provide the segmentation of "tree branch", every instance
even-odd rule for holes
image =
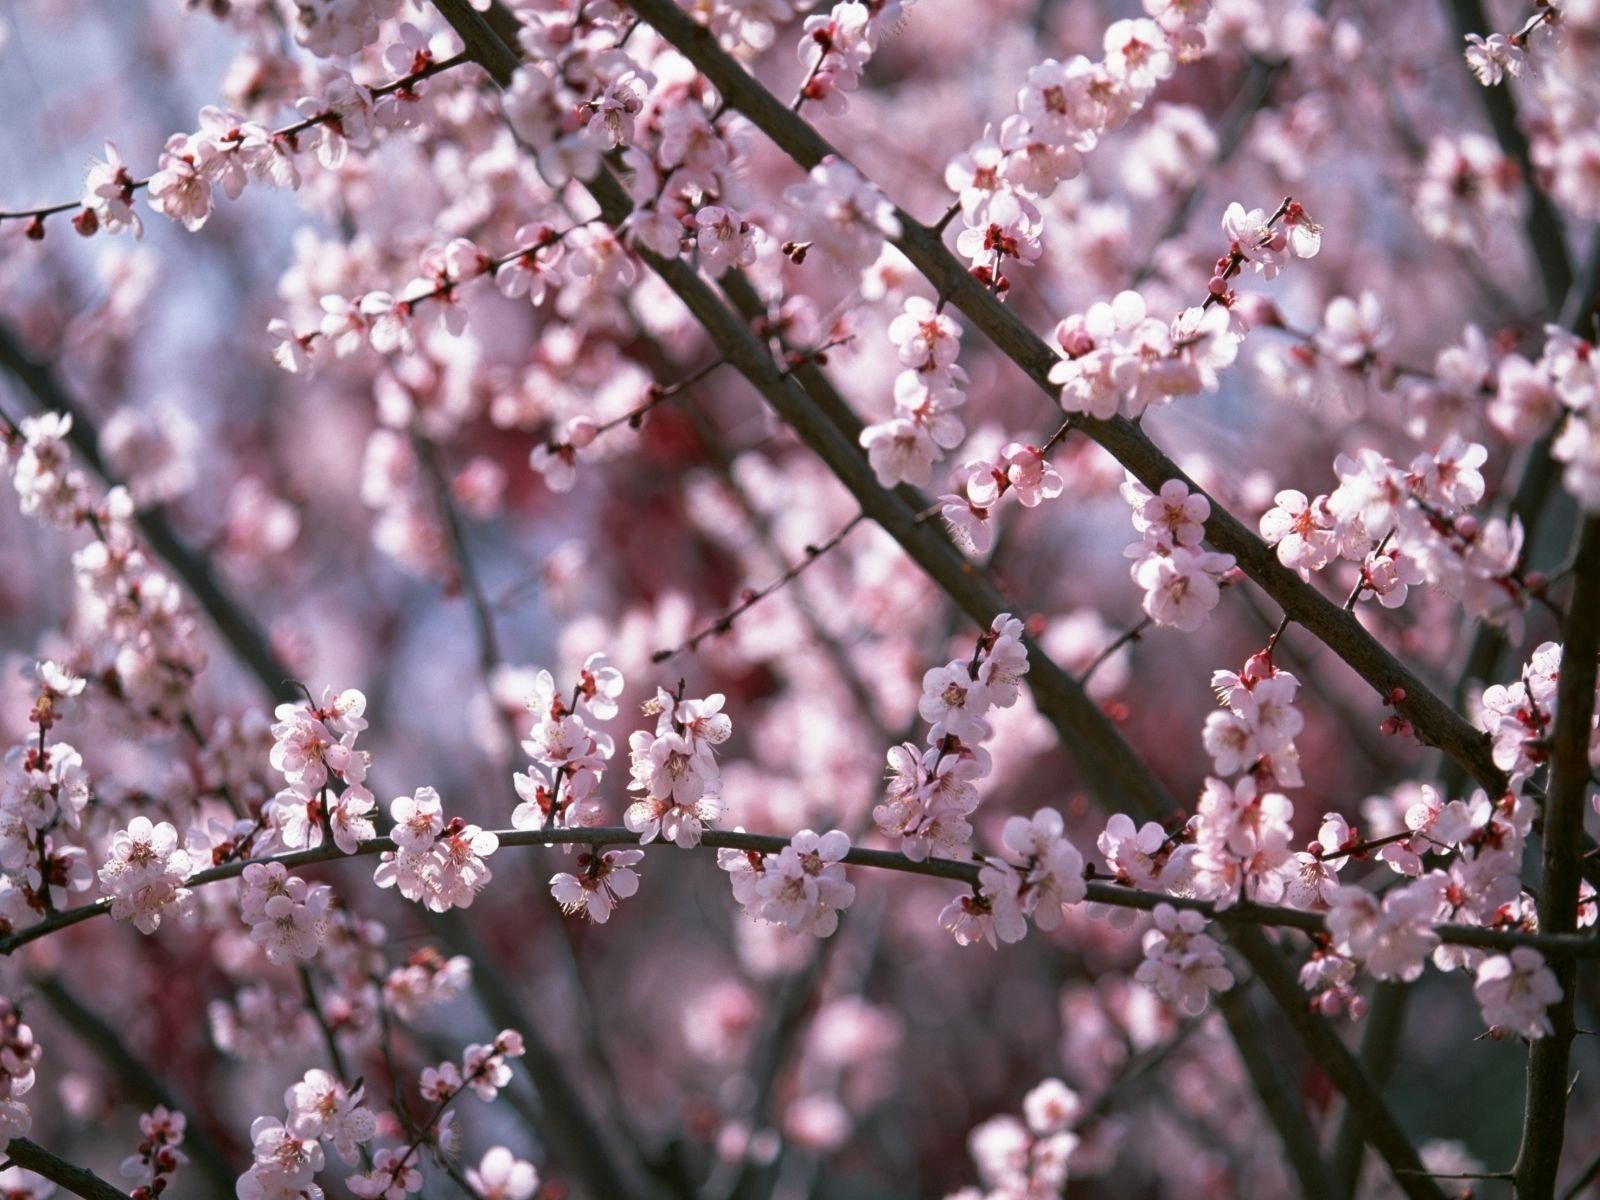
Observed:
[[[12,1138],[6,1145],[5,1153],[10,1163],[24,1168],[47,1179],[84,1200],[132,1200],[128,1195],[87,1169],[75,1166],[27,1138]]]
[[[1207,539],[1219,550],[1234,555],[1241,569],[1277,602],[1287,616],[1324,642],[1383,696],[1400,687],[1406,695],[1398,707],[1423,740],[1460,760],[1470,775],[1495,795],[1504,790],[1506,776],[1493,763],[1488,739],[1449,706],[1347,612],[1281,564],[1272,549],[1210,496],[1212,515],[1207,524]],[[727,104],[741,112],[802,167],[808,169],[837,151],[801,118],[791,112],[717,45],[714,34],[669,0],[627,0],[630,6],[711,81]],[[1059,356],[968,272],[934,231],[897,208],[902,234],[893,242],[934,286],[1055,402],[1059,392],[1047,376]],[[1101,421],[1079,415],[1073,422],[1154,491],[1169,479],[1181,479],[1194,493],[1205,494],[1133,423],[1121,418]]]
[[[1582,863],[1582,830],[1590,777],[1589,750],[1600,648],[1600,516],[1587,516],[1578,530],[1574,560],[1575,586],[1566,614],[1551,752],[1551,777],[1545,800],[1542,842],[1542,879],[1538,897],[1540,929],[1559,936],[1576,930]],[[1568,1089],[1568,1062],[1574,1033],[1575,963],[1559,960],[1551,965],[1564,994],[1548,1011],[1553,1028],[1551,1035],[1533,1042],[1529,1052],[1522,1140],[1515,1171],[1517,1196],[1525,1200],[1553,1195],[1563,1145]]]

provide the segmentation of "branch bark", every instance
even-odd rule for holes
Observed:
[[[1582,831],[1590,778],[1589,750],[1600,648],[1600,516],[1588,516],[1579,528],[1574,559],[1575,583],[1563,629],[1563,643],[1551,753],[1551,780],[1546,794],[1542,843],[1542,877],[1537,903],[1541,929],[1558,935],[1576,930],[1582,863]],[[1532,1043],[1529,1053],[1522,1138],[1515,1173],[1517,1200],[1541,1200],[1554,1194],[1563,1143],[1569,1082],[1568,1065],[1573,1037],[1576,972],[1573,962],[1559,961],[1551,964],[1564,995],[1549,1011],[1553,1033]]]
[[[88,1170],[74,1165],[27,1138],[12,1138],[6,1145],[5,1154],[10,1163],[28,1170],[47,1179],[84,1200],[131,1200],[130,1196]]]

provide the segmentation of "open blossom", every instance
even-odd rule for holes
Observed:
[[[1467,63],[1481,84],[1487,87],[1498,85],[1508,76],[1515,78],[1521,76],[1525,60],[1525,53],[1521,46],[1503,34],[1493,34],[1486,38],[1470,32],[1466,37],[1467,47],[1464,53]]]
[[[1324,567],[1336,551],[1333,516],[1326,510],[1326,496],[1310,500],[1300,491],[1288,489],[1277,493],[1274,499],[1275,506],[1261,518],[1260,529],[1263,539],[1276,547],[1279,560],[1286,566],[1298,572],[1304,580],[1310,573]]]
[[[598,925],[608,921],[619,900],[633,896],[638,891],[639,877],[633,868],[645,857],[642,850],[630,849],[578,854],[576,861],[577,873],[563,872],[552,877],[550,888],[552,895],[567,913],[581,913]]]
[[[942,667],[930,669],[923,677],[919,713],[924,720],[965,741],[977,742],[983,740],[988,731],[982,719],[990,704],[987,686],[972,675],[964,662],[954,661]]]
[[[1206,921],[1201,914],[1192,910],[1179,910],[1168,904],[1160,904],[1153,910],[1154,927],[1147,931],[1143,940],[1144,959],[1136,971],[1135,978],[1189,1015],[1197,1015],[1206,1008],[1210,992],[1227,990],[1234,982],[1217,943],[1205,933]]]
[[[1156,623],[1191,632],[1201,626],[1220,599],[1220,578],[1235,565],[1231,555],[1193,550],[1179,546],[1162,553],[1148,553],[1135,562],[1132,572],[1135,583],[1145,591],[1143,610]]]
[[[92,163],[84,184],[83,211],[92,217],[91,233],[95,228],[113,234],[131,228],[136,238],[142,235],[142,222],[133,207],[133,179],[115,146],[107,140],[104,144],[104,158]]]
[[[942,370],[954,364],[960,351],[960,327],[950,315],[936,309],[932,302],[920,296],[907,297],[903,312],[892,320],[888,327],[888,336],[898,349],[899,362],[916,371]]]
[[[1509,954],[1488,957],[1478,966],[1473,992],[1480,1006],[1485,1024],[1492,1030],[1506,1030],[1531,1040],[1549,1036],[1553,1029],[1547,1009],[1562,998],[1563,992],[1553,972],[1546,966],[1543,956],[1532,947],[1520,946],[1512,949]]]
[[[485,1153],[478,1167],[466,1169],[467,1180],[484,1200],[532,1200],[539,1187],[539,1175],[533,1165],[519,1159],[505,1146],[495,1146]]]
[[[201,168],[203,145],[197,136],[175,134],[169,138],[160,160],[160,168],[150,179],[148,187],[151,205],[157,211],[182,224],[191,232],[203,227],[213,209],[211,182]]]
[[[1164,482],[1158,492],[1152,493],[1130,475],[1122,485],[1121,493],[1133,510],[1132,519],[1135,530],[1141,534],[1145,542],[1157,547],[1198,547],[1204,538],[1205,524],[1211,513],[1210,503],[1205,495],[1191,491],[1183,481],[1175,479]]]

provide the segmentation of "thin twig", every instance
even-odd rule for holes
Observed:
[[[710,624],[691,635],[675,648],[659,650],[652,655],[652,662],[663,663],[681,654],[694,651],[708,638],[727,634],[737,619],[762,601],[795,580],[808,568],[841,543],[866,517],[865,512],[858,512],[848,522],[822,542],[805,546],[804,557],[782,572],[779,576],[759,589],[747,590],[743,593],[740,602]]]

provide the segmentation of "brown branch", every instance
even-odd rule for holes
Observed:
[[[21,1167],[45,1178],[84,1200],[131,1200],[130,1196],[88,1170],[66,1161],[27,1138],[12,1138],[5,1146],[5,1153],[9,1163]]]
[[[1563,653],[1559,676],[1551,754],[1551,776],[1545,799],[1542,841],[1542,880],[1537,900],[1540,928],[1558,936],[1576,930],[1582,867],[1582,835],[1590,775],[1588,752],[1594,710],[1600,635],[1600,516],[1586,516],[1577,535],[1574,559],[1575,583],[1563,629]],[[1548,1011],[1554,1031],[1533,1043],[1529,1052],[1522,1140],[1515,1169],[1517,1195],[1525,1200],[1552,1195],[1555,1188],[1564,1136],[1568,1094],[1568,1062],[1574,1035],[1575,963],[1561,961],[1551,964],[1564,995]]]
[[[1219,910],[1213,902],[1185,896],[1143,891],[1098,879],[1087,881],[1087,900],[1107,906],[1149,911],[1163,904],[1196,912],[1227,926],[1293,928],[1309,935],[1327,934],[1326,918],[1318,912],[1284,906],[1244,902]],[[1526,945],[1554,958],[1577,960],[1600,959],[1600,938],[1573,932],[1533,932],[1446,923],[1432,927],[1443,942],[1500,951]],[[198,873],[185,880],[184,887],[195,889],[240,876],[252,863],[277,863],[289,870],[392,852],[397,847],[390,837],[376,837],[360,842],[352,855],[328,845],[260,858],[230,862]],[[896,851],[854,847],[841,860],[850,865],[954,881],[976,888],[982,861],[936,858],[915,861]],[[637,834],[618,825],[534,830],[506,829],[494,831],[502,848],[577,845],[592,847],[639,845]],[[109,901],[100,900],[47,917],[0,939],[0,956],[8,956],[23,946],[77,924],[109,913]],[[777,854],[790,844],[788,836],[708,829],[696,849],[729,849],[762,854]],[[658,843],[664,850],[674,844]]]

